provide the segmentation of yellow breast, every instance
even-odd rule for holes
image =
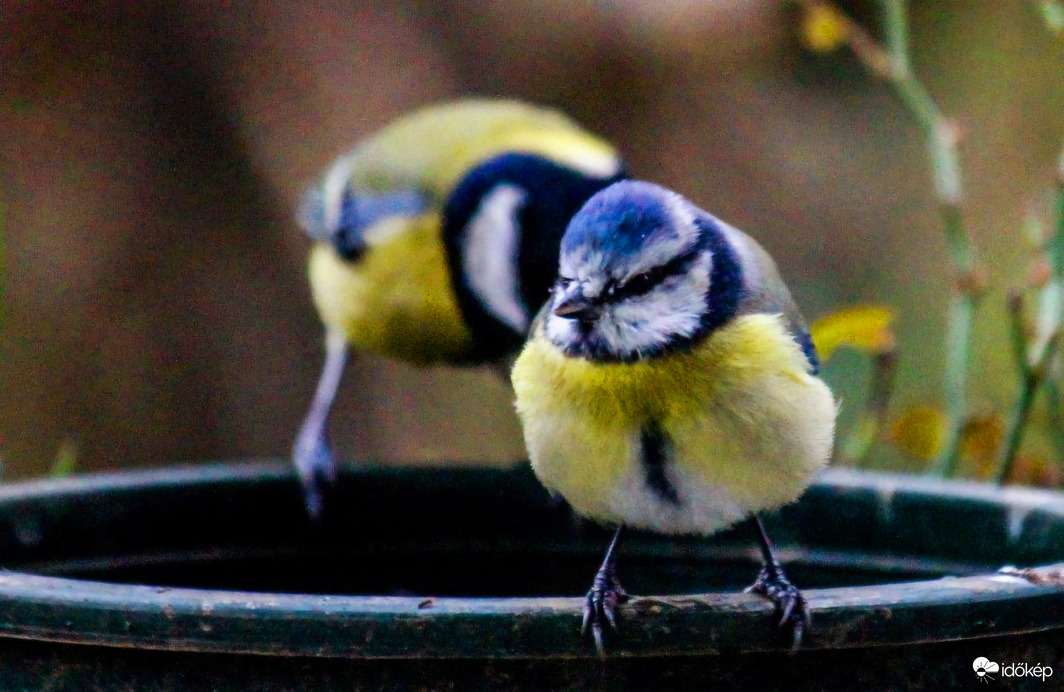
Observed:
[[[329,245],[319,243],[312,249],[308,270],[314,301],[322,320],[329,328],[341,331],[356,349],[371,351],[420,365],[458,361],[468,357],[472,347],[472,338],[464,324],[451,284],[439,230],[439,216],[431,215],[412,220],[397,218],[386,220],[373,229],[374,241],[358,262],[344,262]]]
[[[794,499],[830,456],[836,406],[824,382],[806,373],[806,358],[787,331],[780,316],[752,315],[738,318],[688,352],[632,363],[599,363],[567,357],[538,332],[514,364],[513,383],[533,468],[544,483],[562,494],[581,513],[598,519],[668,532],[710,533],[752,511],[775,507]],[[646,485],[640,443],[640,432],[653,422],[671,441],[668,470],[682,502],[672,506]]]

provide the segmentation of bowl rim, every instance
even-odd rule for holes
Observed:
[[[583,597],[447,597],[322,595],[216,590],[125,584],[0,571],[0,636],[73,644],[193,652],[218,652],[283,656],[419,659],[562,658],[595,656],[593,648],[579,633]],[[1064,629],[1064,566],[1063,562],[1022,569],[1009,568],[979,575],[877,585],[803,589],[812,617],[812,633],[803,641],[802,650],[895,646]],[[788,644],[777,635],[774,608],[758,595],[742,593],[698,593],[694,594],[634,596],[620,608],[621,634],[610,644],[611,653],[621,656],[693,655],[785,651]],[[22,482],[0,487],[0,504],[112,490],[227,482],[246,483],[267,479],[298,482],[284,461],[240,461],[107,473]],[[823,490],[872,491],[886,504],[900,491],[1006,506],[1010,522],[1021,522],[1035,510],[1064,518],[1064,492],[842,469],[829,469],[811,486]]]

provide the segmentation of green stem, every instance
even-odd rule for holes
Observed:
[[[970,297],[957,293],[951,300],[947,340],[944,400],[948,423],[945,439],[933,463],[931,472],[942,477],[951,477],[958,466],[962,430],[966,416],[966,399],[971,339],[971,327],[974,320],[975,303]]]
[[[1026,428],[1031,408],[1044,377],[1047,364],[1056,354],[1060,338],[1059,330],[1051,336],[1038,361],[1032,365],[1024,354],[1021,370],[1023,374],[1020,396],[1011,414],[1005,437],[1005,442],[996,465],[998,470],[996,476],[996,482],[1000,485],[1007,481],[1013,470],[1015,459],[1023,439],[1023,434]]]
[[[1050,283],[1043,289],[1043,296],[1048,291],[1052,291],[1051,295],[1056,304],[1051,306],[1051,301],[1045,301],[1040,307],[1047,317],[1046,322],[1050,322],[1050,312],[1055,311],[1056,327],[1064,323],[1064,150],[1062,150],[1058,162],[1055,202],[1055,230],[1046,247],[1046,253],[1051,269]],[[1052,437],[1056,440],[1059,452],[1064,453],[1064,416],[1061,381],[1064,376],[1064,369],[1059,354],[1056,358],[1047,362],[1048,367],[1046,388],[1049,401],[1050,427],[1057,433]]]
[[[1032,343],[1028,343],[1023,317],[1024,313],[1021,294],[1012,295],[1009,303],[1013,349],[1021,376],[1021,390],[1019,398],[1011,414],[1003,447],[997,465],[996,479],[999,485],[1005,483],[1012,473],[1015,461],[1038,389],[1044,384],[1050,399],[1049,408],[1051,419],[1050,425],[1056,429],[1059,447],[1061,435],[1059,369],[1053,370],[1053,364],[1057,356],[1064,313],[1064,153],[1062,153],[1055,200],[1055,230],[1043,249],[1050,266],[1050,278],[1039,290],[1039,302],[1036,328]]]
[[[844,441],[840,446],[839,454],[840,460],[844,465],[862,467],[871,448],[887,420],[896,364],[896,353],[891,350],[875,355],[872,364],[872,378],[867,399],[856,424]]]
[[[963,195],[960,160],[955,135],[925,87],[912,72],[908,44],[907,11],[905,0],[882,0],[885,34],[892,65],[891,85],[925,136],[935,191],[943,221],[944,231],[958,279],[950,304],[946,340],[946,357],[944,386],[944,401],[949,425],[942,445],[931,467],[931,472],[945,477],[954,474],[958,462],[962,428],[967,416],[967,395],[972,334],[978,289],[974,281],[975,258],[971,240],[961,216],[960,205]]]
[[[956,130],[943,116],[927,89],[914,75],[911,65],[906,0],[881,0],[885,42],[885,51],[862,27],[847,19],[846,30],[851,48],[869,71],[887,80],[924,135],[934,187],[953,264],[957,275],[949,310],[946,344],[944,399],[949,421],[945,441],[931,466],[931,473],[947,476],[955,471],[959,455],[961,432],[967,416],[967,394],[973,322],[978,297],[981,290],[977,276],[975,251],[961,215],[963,188]],[[812,7],[818,0],[799,0]]]
[[[1042,13],[1043,19],[1051,32],[1056,33],[1060,33],[1064,32],[1064,5],[1058,0],[1040,0],[1039,6]]]
[[[885,40],[894,70],[898,73],[907,73],[911,72],[910,65],[908,39],[907,4],[904,0],[886,0],[883,4]]]
[[[1026,377],[1021,388],[1021,394],[1010,416],[1005,437],[1005,443],[999,459],[996,464],[997,471],[995,478],[998,485],[1003,485],[1011,475],[1018,450],[1022,440],[1023,434],[1037,390],[1037,384],[1033,382],[1031,377]]]

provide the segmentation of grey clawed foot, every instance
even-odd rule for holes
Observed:
[[[614,565],[610,561],[601,567],[595,577],[591,588],[587,594],[583,614],[582,633],[585,637],[590,628],[599,657],[605,657],[604,630],[614,634],[617,630],[616,607],[628,600],[629,596],[619,582]]]
[[[324,497],[328,489],[334,486],[337,478],[337,464],[329,445],[325,440],[319,439],[303,444],[297,443],[293,453],[294,460],[302,485],[306,510],[313,521],[320,519],[324,506]]]
[[[326,352],[325,361],[311,405],[296,438],[293,449],[293,460],[302,485],[306,509],[312,520],[320,520],[324,506],[327,490],[336,484],[338,473],[338,466],[329,443],[328,426],[328,417],[346,362],[348,349],[345,336],[341,332],[330,329],[326,335]]]
[[[774,562],[766,565],[760,570],[754,583],[744,591],[760,594],[773,602],[781,616],[778,626],[784,630],[789,630],[792,642],[791,651],[795,652],[800,647],[803,635],[810,627],[811,620],[805,599],[799,590],[786,576],[779,564]]]

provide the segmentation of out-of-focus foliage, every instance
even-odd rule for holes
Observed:
[[[891,437],[899,448],[915,458],[933,461],[928,470],[941,475],[955,475],[966,461],[970,473],[1002,482],[1016,478],[1015,466],[1038,392],[1044,384],[1050,398],[1050,426],[1064,433],[1058,401],[1061,395],[1058,351],[1064,307],[1064,202],[1058,204],[1058,233],[1044,242],[1037,223],[1022,224],[1042,253],[1029,275],[1029,284],[1038,291],[1037,324],[1031,329],[1027,324],[1022,293],[1015,292],[1009,297],[1010,333],[1020,389],[1006,425],[1000,415],[972,416],[969,396],[970,373],[975,367],[973,346],[979,310],[988,292],[990,280],[968,226],[960,147],[968,129],[944,114],[912,64],[908,8],[904,0],[879,0],[882,39],[825,0],[797,0],[803,17],[799,33],[808,50],[825,53],[845,43],[871,76],[882,78],[889,84],[925,137],[936,203],[952,266],[942,383],[945,414],[927,405],[910,406],[893,424]],[[867,409],[878,411],[878,415],[861,414],[843,450],[857,448],[850,461],[863,459],[871,449],[875,429],[880,425],[893,387],[882,373],[893,375],[893,359],[876,361],[880,368]],[[831,330],[819,325],[825,353],[832,352]],[[1041,4],[1047,25],[1054,30],[1054,9],[1049,2]],[[1064,170],[1057,183],[1058,199],[1064,201]]]
[[[800,34],[803,43],[809,50],[820,53],[832,52],[846,44],[846,26],[847,18],[837,9],[833,6],[825,4],[816,4],[808,8],[802,15]]]
[[[1058,0],[1040,0],[1040,6],[1046,23],[1050,30],[1058,34],[1064,33],[1064,5]]]
[[[925,461],[933,458],[940,449],[944,437],[945,419],[939,410],[923,405],[907,408],[892,425],[891,436],[900,449],[911,456]]]
[[[890,309],[879,306],[856,306],[834,312],[814,321],[810,326],[811,336],[821,358],[825,361],[829,360],[836,349],[843,346],[854,348],[867,354],[874,355],[893,350],[895,346],[895,339],[891,327],[894,318]]]
[[[78,451],[76,442],[70,438],[66,438],[61,444],[48,474],[52,478],[64,478],[73,474],[77,466]]]
[[[880,305],[892,312],[895,357],[889,409],[869,393],[884,354],[835,347],[823,372],[841,402],[840,440],[859,439],[855,455],[874,468],[923,471],[929,465],[891,442],[893,424],[905,410],[921,405],[941,410],[949,297],[958,285],[926,160],[925,136],[880,72],[870,72],[839,38],[840,16],[805,19],[798,5],[774,3],[572,3],[548,0],[435,4],[417,0],[191,3],[9,3],[0,34],[0,189],[5,190],[6,316],[0,342],[0,438],[10,477],[47,474],[64,439],[78,440],[78,471],[199,459],[286,455],[320,365],[321,337],[303,275],[307,241],[292,220],[301,193],[339,153],[399,114],[426,103],[474,94],[520,98],[563,109],[591,130],[620,145],[634,175],[667,185],[758,239],[772,253],[806,317],[815,318],[851,305]],[[912,67],[956,128],[965,192],[963,217],[986,268],[986,285],[973,322],[968,411],[1008,418],[1020,390],[1009,340],[1008,290],[1020,284],[1031,256],[1016,242],[1023,211],[1032,205],[1050,229],[1043,202],[1064,137],[1063,44],[1045,25],[1041,0],[982,2],[907,3]],[[344,378],[334,419],[337,451],[345,458],[407,462],[510,463],[525,454],[511,394],[491,372],[422,371],[359,354]],[[1037,398],[1016,468],[1062,458],[1048,396]],[[884,39],[876,1],[838,4],[876,40]],[[1037,318],[1039,300],[1030,291],[1028,309]]]

